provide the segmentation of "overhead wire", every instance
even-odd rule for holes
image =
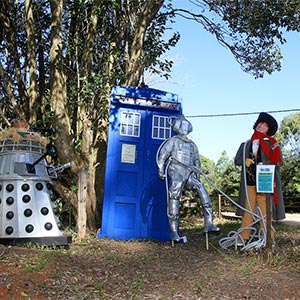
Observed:
[[[233,113],[215,114],[211,114],[193,115],[186,115],[186,118],[199,118],[218,117],[228,117],[237,116],[252,115],[259,114],[261,111],[257,112],[247,112]],[[280,113],[293,112],[300,111],[300,108],[296,108],[294,109],[277,110],[265,111],[267,113]]]

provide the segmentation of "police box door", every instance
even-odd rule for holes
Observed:
[[[169,240],[169,228],[167,216],[167,199],[165,183],[158,178],[156,162],[156,157],[157,151],[161,143],[166,139],[171,136],[171,128],[168,122],[171,113],[163,112],[158,112],[150,108],[140,109],[136,109],[124,107],[119,107],[116,117],[110,127],[106,166],[105,184],[102,219],[102,225],[100,237],[108,237],[118,239],[151,238],[158,239],[164,241]]]

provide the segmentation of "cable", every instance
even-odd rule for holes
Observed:
[[[259,114],[260,112],[247,112],[245,113],[234,113],[222,114],[218,114],[200,115],[195,115],[185,116],[188,118],[199,118],[216,117],[224,117],[239,116],[248,115]],[[291,112],[300,111],[300,107],[299,109],[292,109],[282,110],[270,111],[266,111],[266,113],[276,113]]]
[[[236,206],[252,215],[253,221],[249,226],[240,228],[236,231],[229,232],[228,236],[219,240],[219,244],[221,248],[226,249],[232,246],[234,246],[236,250],[239,246],[241,251],[245,250],[249,250],[253,248],[259,249],[260,248],[265,247],[266,243],[266,225],[264,216],[263,216],[260,208],[258,206],[257,209],[258,213],[254,213],[254,212],[243,207],[237,203],[217,187],[215,185],[212,181],[209,180],[202,170],[199,170],[201,174],[209,184],[211,184],[218,192],[224,196]],[[249,242],[248,240],[247,244],[240,234],[240,233],[247,229],[252,230],[253,232],[250,237]],[[261,221],[263,225],[258,232],[253,226]]]

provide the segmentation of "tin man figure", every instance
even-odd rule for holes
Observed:
[[[200,198],[204,216],[204,232],[207,236],[208,232],[219,232],[221,229],[213,224],[213,216],[212,203],[209,194],[200,180],[200,159],[198,149],[195,143],[186,136],[193,130],[191,123],[182,115],[175,119],[172,125],[173,129],[177,134],[164,142],[158,151],[157,160],[158,170],[159,168],[158,174],[161,179],[168,180],[168,216],[170,228],[170,239],[172,243],[182,241],[186,241],[185,237],[181,238],[178,233],[180,208],[180,200],[183,190],[195,190]]]

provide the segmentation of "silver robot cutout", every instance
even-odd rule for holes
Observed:
[[[191,123],[182,115],[175,119],[172,125],[173,130],[178,134],[168,139],[163,143],[158,151],[157,156],[158,174],[161,179],[168,181],[167,187],[168,189],[168,207],[167,211],[170,228],[170,239],[172,242],[186,242],[186,237],[180,237],[178,232],[179,228],[180,204],[180,200],[183,190],[195,190],[200,198],[204,216],[204,232],[207,236],[207,232],[219,232],[221,229],[213,224],[213,216],[212,203],[209,194],[200,180],[200,170],[201,170],[199,153],[196,144],[186,136],[193,131]]]

